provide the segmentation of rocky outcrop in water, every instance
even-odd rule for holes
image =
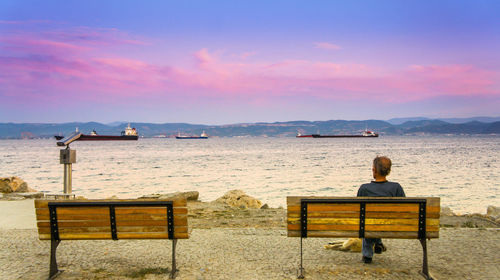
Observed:
[[[259,200],[246,194],[246,193],[241,190],[231,190],[226,193],[221,197],[214,201],[216,203],[220,203],[228,205],[232,207],[242,208],[244,209],[249,208],[258,209],[262,207],[262,202]]]

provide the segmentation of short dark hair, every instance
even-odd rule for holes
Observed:
[[[386,176],[390,174],[392,164],[391,160],[388,157],[384,156],[377,156],[373,161],[373,166],[375,169],[376,173],[382,176]]]

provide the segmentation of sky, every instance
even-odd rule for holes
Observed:
[[[0,122],[50,122],[95,121],[104,123],[118,121],[163,123],[182,122],[202,124],[222,124],[303,120],[360,120],[423,116],[433,118],[486,116],[500,116],[500,1],[399,1],[293,1],[216,1],[152,1],[96,0],[76,1],[59,0],[36,1],[1,0],[0,5]]]

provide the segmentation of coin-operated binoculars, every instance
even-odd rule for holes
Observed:
[[[64,164],[64,187],[63,191],[65,195],[70,195],[72,192],[72,164],[76,162],[76,150],[70,150],[69,144],[79,139],[82,134],[78,131],[57,142],[57,146],[66,146],[66,148],[60,150],[60,164]]]

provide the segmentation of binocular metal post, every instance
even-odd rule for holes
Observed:
[[[68,199],[72,192],[72,164],[76,162],[76,150],[70,150],[69,144],[77,140],[81,137],[82,133],[78,132],[78,128],[74,133],[57,142],[57,146],[65,146],[65,149],[60,150],[60,164],[64,164],[64,194]]]
[[[64,149],[60,150],[60,163],[65,165],[64,166],[64,194],[71,194],[72,192],[72,163],[76,163],[76,150],[70,150],[69,145]]]

